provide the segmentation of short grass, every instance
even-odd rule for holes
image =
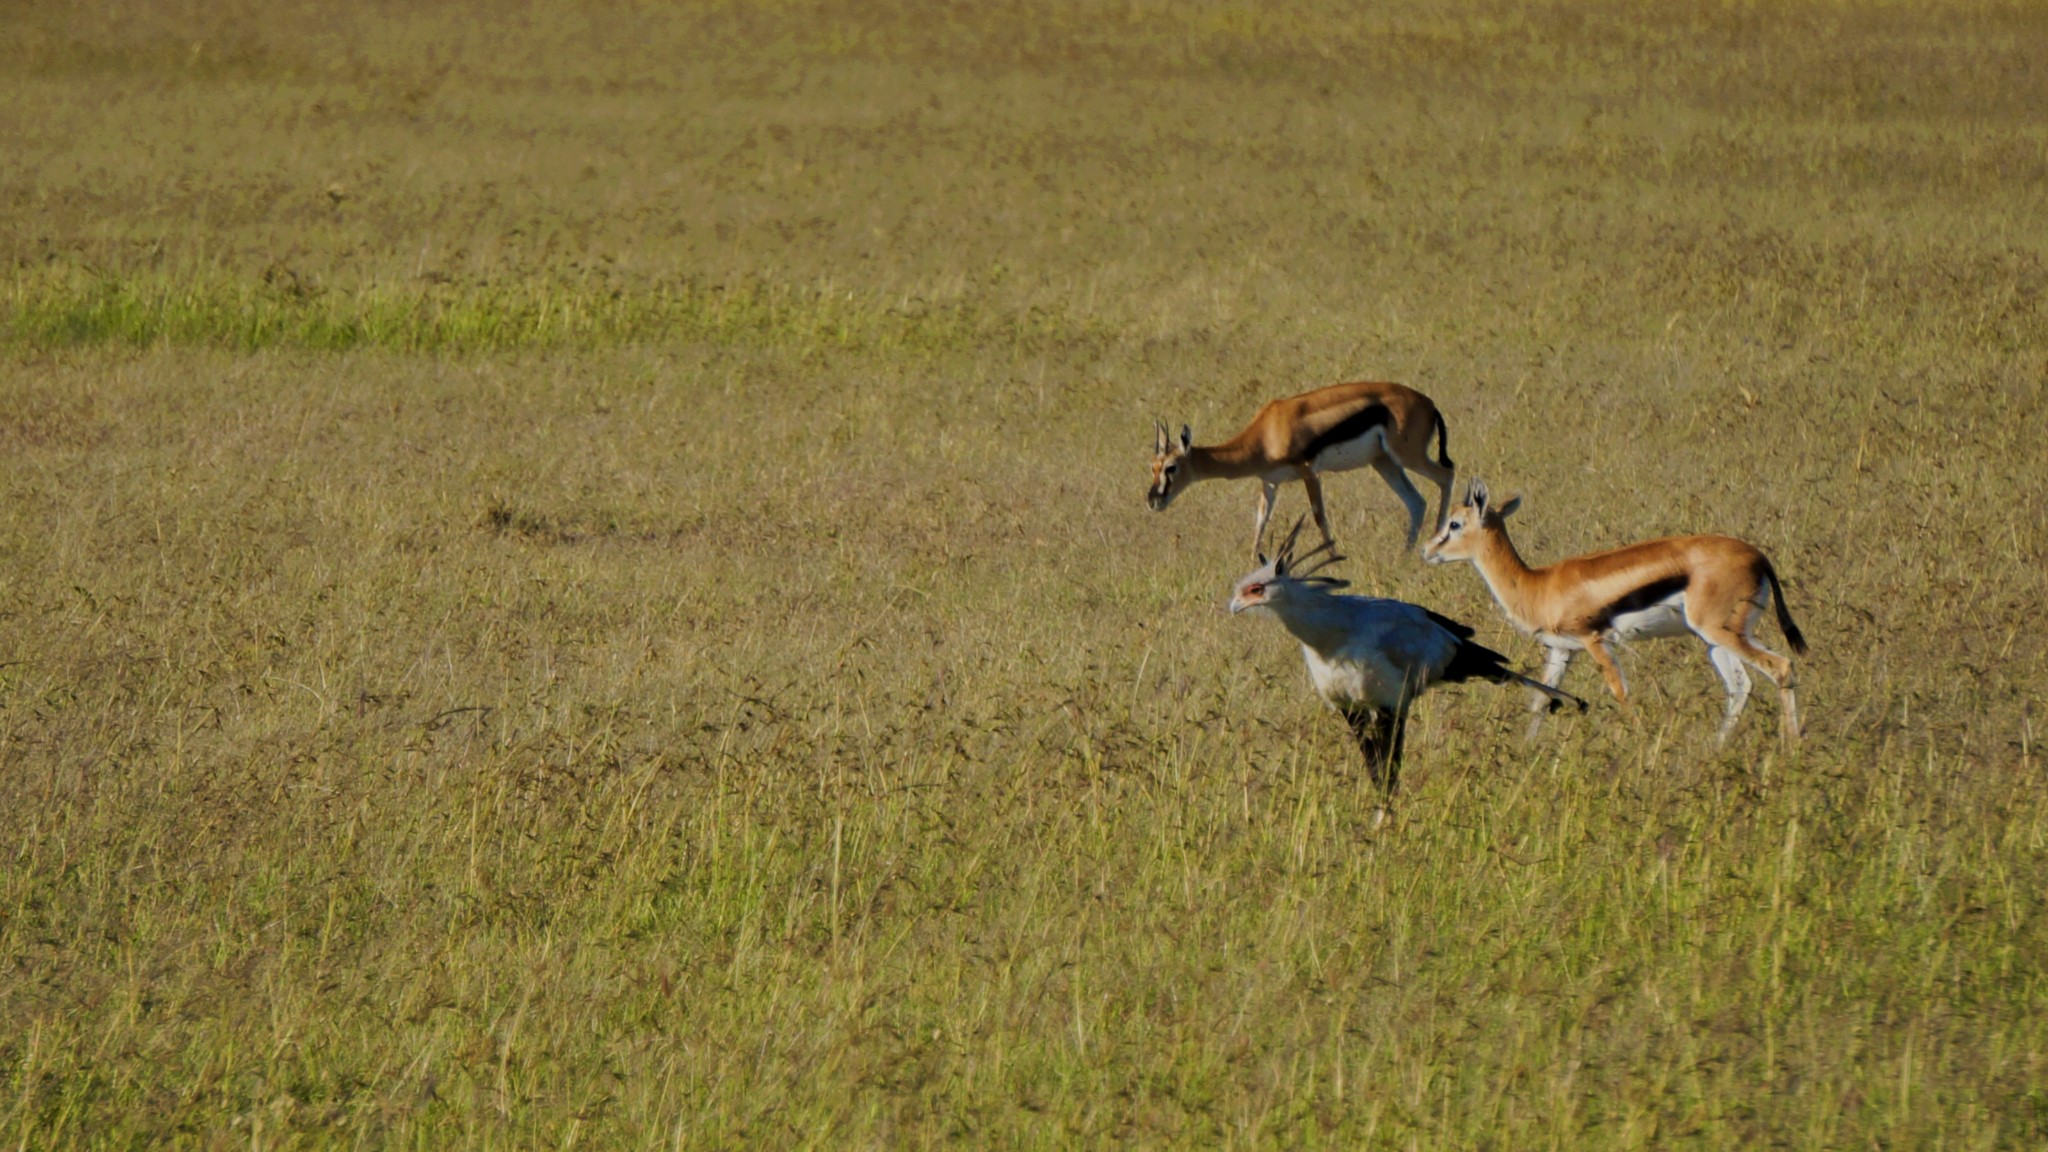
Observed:
[[[1607,5],[788,5],[455,7],[16,4],[0,54],[0,637],[0,1137],[17,1146],[618,1146],[2034,1147],[2048,1138],[2048,819],[2041,760],[2048,346],[2048,17],[2033,5]],[[1199,488],[1161,517],[1139,500],[1154,415],[1223,434],[1268,395],[1361,375],[1408,380],[1440,400],[1462,470],[1527,496],[1518,538],[1539,559],[1674,530],[1740,533],[1774,556],[1814,652],[1801,664],[1809,743],[1780,750],[1764,692],[1727,751],[1710,746],[1717,689],[1696,649],[1648,646],[1625,657],[1641,693],[1521,743],[1518,694],[1448,689],[1423,703],[1401,804],[1388,825],[1277,624],[1220,612],[1247,559],[1252,493]],[[1373,478],[1337,479],[1332,499],[1357,583],[1459,616],[1531,664],[1470,573],[1401,556],[1398,504]]]

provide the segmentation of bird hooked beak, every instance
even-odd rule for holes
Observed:
[[[1265,585],[1259,584],[1236,591],[1227,605],[1227,609],[1231,615],[1238,615],[1245,611],[1265,605]]]

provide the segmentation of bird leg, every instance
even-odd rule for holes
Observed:
[[[1405,738],[1409,715],[1408,701],[1404,700],[1399,708],[1388,716],[1387,723],[1389,752],[1387,757],[1386,776],[1386,791],[1390,795],[1397,789],[1399,774],[1405,751]]]
[[[1369,780],[1384,793],[1391,795],[1397,785],[1400,746],[1405,726],[1398,724],[1394,713],[1382,709],[1358,708],[1342,712],[1365,760]]]
[[[1375,785],[1379,785],[1379,773],[1378,769],[1379,751],[1377,738],[1379,713],[1373,709],[1352,709],[1341,712],[1346,721],[1365,761],[1369,776]]]

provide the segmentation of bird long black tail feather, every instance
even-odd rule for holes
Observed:
[[[1518,683],[1541,693],[1558,705],[1571,704],[1583,712],[1588,706],[1585,700],[1517,672],[1507,666],[1505,655],[1466,639],[1460,645],[1441,679],[1447,682],[1460,682],[1472,679],[1479,679],[1494,683]]]

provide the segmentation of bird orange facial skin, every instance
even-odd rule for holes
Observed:
[[[1255,607],[1262,606],[1267,586],[1261,582],[1247,585],[1239,589],[1230,602],[1229,609],[1233,615]]]

